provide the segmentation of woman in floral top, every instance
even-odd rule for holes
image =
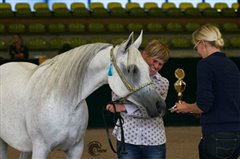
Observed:
[[[160,116],[152,118],[148,116],[147,112],[145,108],[134,104],[129,102],[124,103],[126,104],[120,104],[122,103],[115,104],[117,112],[121,112],[121,115],[124,121],[123,126],[125,142],[126,154],[118,150],[118,159],[166,159],[166,138],[164,125],[162,117]],[[160,94],[163,99],[166,99],[169,85],[169,81],[158,73],[169,58],[169,51],[167,47],[163,44],[156,40],[152,40],[154,41],[149,42],[143,51],[142,56],[149,66],[149,71],[151,79],[156,90]],[[120,124],[118,120],[113,131],[113,135],[117,140],[117,148],[121,147],[121,129],[118,125]],[[111,103],[106,106],[107,111],[113,112],[115,111],[114,107]],[[114,93],[113,95],[113,100],[118,98]]]

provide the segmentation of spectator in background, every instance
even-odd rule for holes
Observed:
[[[68,43],[64,43],[60,50],[59,50],[58,54],[59,54],[63,53],[72,49],[71,45]]]
[[[12,42],[10,46],[9,45],[9,50],[10,58],[13,59],[27,59],[29,56],[28,48],[27,47],[24,43],[23,39],[22,39],[21,35],[17,34],[15,34],[14,36],[13,34],[12,41]]]
[[[240,0],[236,1],[238,2],[238,10],[237,11],[239,17],[240,15]]]

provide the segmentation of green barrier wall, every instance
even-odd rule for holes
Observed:
[[[167,100],[166,99],[167,107],[169,108],[174,105],[177,100],[177,95],[174,88],[174,83],[177,80],[174,75],[175,68],[181,68],[185,70],[186,77],[183,79],[186,83],[186,89],[184,93],[184,100],[188,102],[194,102],[196,97],[196,67],[197,63],[201,58],[171,58],[165,65],[161,73],[165,77],[169,78],[170,85]],[[88,97],[87,100],[89,107],[89,127],[96,128],[105,127],[103,119],[102,113],[106,104],[111,101],[111,91],[108,85],[104,85]],[[164,119],[166,126],[186,126],[199,125],[199,118],[196,118],[190,115],[182,114],[170,113],[167,109]],[[112,127],[114,124],[113,115],[110,113],[105,113],[105,118],[109,127]],[[240,58],[232,58],[233,61],[236,62],[240,69]]]

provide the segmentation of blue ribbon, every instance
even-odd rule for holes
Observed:
[[[112,62],[109,67],[108,74],[108,76],[112,76],[113,75],[112,66]]]

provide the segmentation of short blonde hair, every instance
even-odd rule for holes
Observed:
[[[223,48],[224,44],[224,41],[222,37],[221,33],[217,27],[211,24],[206,24],[202,26],[195,31],[193,32],[192,37],[192,42],[195,46],[197,42],[201,41],[205,41],[209,43],[211,45],[217,48]]]
[[[161,42],[157,40],[153,40],[149,42],[146,46],[144,50],[146,52],[147,56],[151,57],[155,57],[156,56],[163,60],[165,62],[167,62],[170,56],[170,54],[169,50],[167,46]]]

